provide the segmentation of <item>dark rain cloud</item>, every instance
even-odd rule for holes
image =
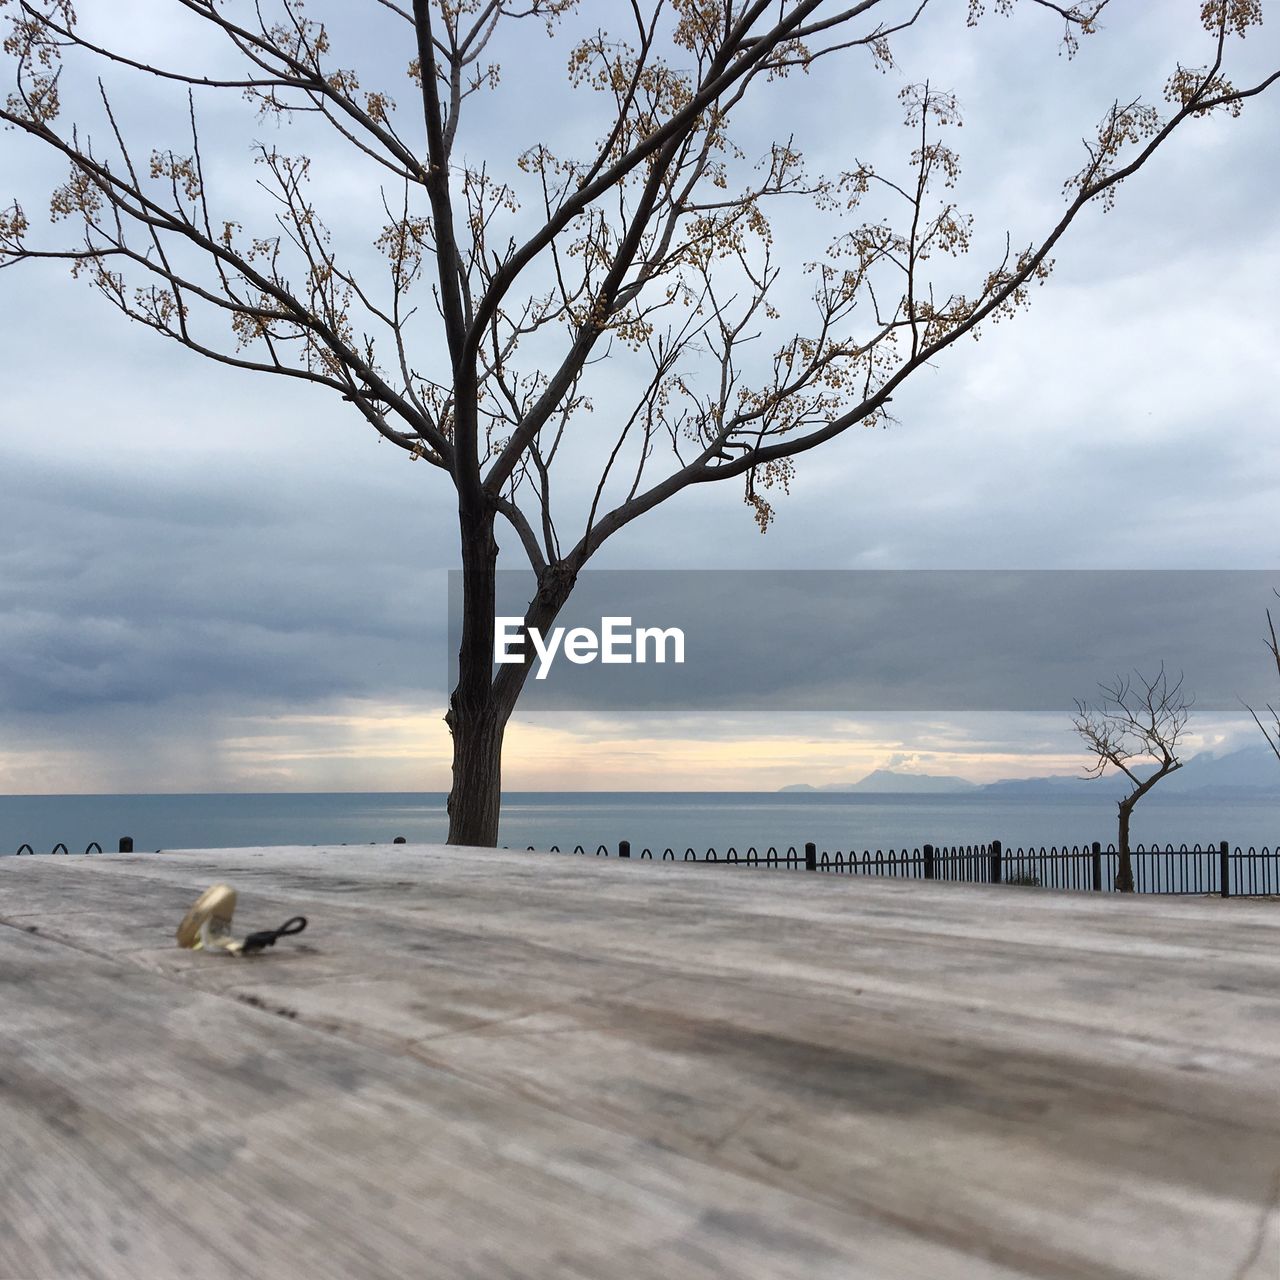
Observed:
[[[292,488],[246,467],[200,468],[125,479],[9,458],[5,471],[14,491],[7,505],[11,529],[27,530],[0,557],[0,709],[57,712],[98,703],[159,704],[173,698],[217,694],[255,700],[307,701],[332,695],[417,694],[440,677],[443,614],[431,595],[444,596],[444,576],[421,561],[404,529],[423,522],[406,509],[397,520],[395,537],[386,538],[386,494],[373,484],[323,478]]]
[[[1274,670],[1263,647],[1265,612],[1280,575],[1257,572],[1187,571],[671,571],[587,571],[556,626],[583,627],[600,636],[604,617],[631,618],[629,627],[680,628],[684,637],[684,663],[574,663],[560,653],[525,683],[526,709],[823,710],[853,714],[887,711],[1070,713],[1075,699],[1096,700],[1099,683],[1138,672],[1153,679],[1164,664],[1170,685],[1182,674],[1185,691],[1202,711],[1232,712],[1273,699]],[[526,575],[511,575],[503,579],[499,606],[518,617],[529,594]],[[456,636],[459,575],[454,574],[451,615]]]

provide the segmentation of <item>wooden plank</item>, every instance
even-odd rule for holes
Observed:
[[[20,1229],[0,1230],[0,1267],[58,1257],[71,1274],[136,1275],[139,1256],[171,1264],[186,1215],[247,1272],[252,1248],[288,1265],[276,1240],[341,1235],[341,1247],[305,1252],[308,1275],[392,1276],[411,1251],[432,1251],[433,1275],[1048,1276],[1273,1279],[1280,1268],[1280,917],[1273,903],[1141,899],[852,880],[793,873],[418,847],[0,860],[0,970],[9,978],[0,1023],[25,1071],[19,1091],[0,1085],[0,1124],[23,1137],[23,1160],[0,1156],[0,1225],[22,1166],[41,1172]],[[308,933],[257,959],[191,955],[166,944],[197,890],[220,878],[237,885],[246,929],[308,914]],[[172,1209],[123,1230],[119,1272],[101,1269],[131,1181]],[[120,1118],[118,1131],[61,1133],[54,1118],[66,1105]],[[213,1169],[168,1150],[193,1105]],[[361,1223],[328,1208],[349,1156],[360,1179]],[[80,1218],[67,1230],[53,1188],[71,1181]],[[56,1082],[58,1105],[39,1105],[43,1079]],[[346,1246],[364,1238],[364,1272]]]

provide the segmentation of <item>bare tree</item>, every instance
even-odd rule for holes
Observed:
[[[1073,725],[1094,757],[1094,764],[1086,770],[1086,777],[1099,778],[1111,766],[1131,782],[1132,788],[1118,803],[1118,841],[1119,863],[1114,887],[1126,893],[1134,890],[1130,843],[1130,818],[1135,806],[1160,780],[1183,766],[1176,752],[1187,723],[1193,699],[1182,692],[1182,674],[1170,685],[1163,664],[1152,680],[1135,671],[1133,679],[1119,675],[1112,684],[1100,684],[1101,698],[1096,706],[1077,700]]]
[[[1280,714],[1272,704],[1268,703],[1266,707],[1272,721],[1271,725],[1264,724],[1254,708],[1246,704],[1247,708],[1279,761],[1280,759]],[[1280,677],[1280,644],[1277,640],[1277,634],[1270,610],[1268,608],[1267,615],[1269,639],[1265,642],[1275,664],[1278,677]],[[1274,594],[1280,595],[1280,590]]]
[[[87,27],[67,0],[0,0],[11,16],[6,48],[15,81],[0,119],[70,166],[49,202],[53,223],[74,228],[69,242],[37,237],[20,202],[0,214],[0,265],[61,258],[121,313],[198,354],[236,367],[299,380],[338,396],[381,438],[447,476],[456,498],[464,591],[459,673],[447,716],[455,750],[449,840],[493,845],[498,831],[502,737],[529,669],[493,663],[498,525],[510,526],[538,580],[525,625],[546,631],[582,569],[610,536],[685,489],[734,480],[763,532],[800,456],[858,426],[884,423],[895,390],[959,339],[1023,307],[1067,229],[1094,200],[1104,204],[1189,120],[1240,109],[1280,75],[1237,89],[1224,73],[1228,44],[1262,22],[1261,0],[1208,0],[1199,7],[1207,38],[1202,65],[1175,65],[1160,108],[1136,98],[1111,102],[1066,184],[1063,213],[1038,236],[967,269],[973,224],[954,197],[960,158],[944,138],[961,120],[955,96],[928,82],[901,88],[911,150],[886,172],[852,151],[840,173],[810,173],[794,136],[749,142],[730,131],[745,100],[787,93],[786,77],[838,57],[851,75],[892,69],[892,37],[927,18],[932,0],[623,0],[579,10],[578,0],[355,0],[330,8],[337,27],[359,16],[363,49],[403,49],[412,104],[402,111],[388,82],[370,90],[330,30],[296,0],[168,0],[191,28],[173,65],[149,61],[117,43],[107,0],[80,0]],[[313,195],[311,159],[244,137],[256,182],[226,180],[234,156],[210,165],[205,111],[215,97],[223,137],[243,96],[258,113],[334,146],[318,162],[362,174],[350,191],[379,193],[363,244],[340,252]],[[496,50],[525,68],[555,65],[521,34],[531,27],[568,43],[569,79],[596,140],[575,155],[544,143],[559,119],[537,111],[566,87],[557,73],[510,107],[514,157],[466,129],[476,97],[499,90]],[[120,108],[132,77],[181,93],[181,112],[151,121],[155,136],[142,141]],[[1057,24],[1069,52],[1096,29],[1108,0],[1023,0]],[[832,221],[828,240],[783,246],[771,233],[771,209],[801,199]],[[781,295],[807,278],[810,301],[798,310]],[[382,254],[378,271],[360,265],[371,243]],[[77,121],[64,123],[63,99],[73,97]],[[982,0],[970,0],[969,24],[980,23]]]

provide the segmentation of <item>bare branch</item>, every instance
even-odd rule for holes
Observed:
[[[1264,724],[1253,707],[1245,703],[1247,709],[1275,755],[1280,761],[1280,714],[1269,702],[1265,707],[1272,719],[1272,725]],[[1280,643],[1270,609],[1266,613],[1268,628],[1268,637],[1265,643],[1276,669],[1277,677],[1280,678]],[[1280,590],[1275,593],[1280,597]]]

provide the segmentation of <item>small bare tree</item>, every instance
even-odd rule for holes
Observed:
[[[1253,707],[1246,704],[1248,710],[1262,732],[1272,750],[1280,761],[1280,714],[1272,704],[1268,703],[1265,707],[1271,718],[1272,724],[1268,725],[1263,722]],[[1277,635],[1270,609],[1266,613],[1268,623],[1269,639],[1265,642],[1275,664],[1278,676],[1280,676],[1280,644],[1277,640]],[[1280,590],[1275,593],[1280,597]]]
[[[1074,726],[1094,757],[1094,764],[1086,769],[1085,777],[1100,778],[1110,765],[1124,775],[1133,786],[1118,803],[1118,839],[1119,863],[1114,887],[1121,892],[1134,892],[1130,844],[1130,819],[1137,802],[1165,777],[1183,766],[1176,752],[1187,723],[1193,698],[1182,691],[1183,674],[1170,684],[1163,663],[1155,677],[1148,679],[1136,671],[1133,678],[1118,675],[1111,684],[1100,684],[1101,698],[1095,706],[1077,699]],[[1155,767],[1148,774],[1142,766],[1145,761]]]

